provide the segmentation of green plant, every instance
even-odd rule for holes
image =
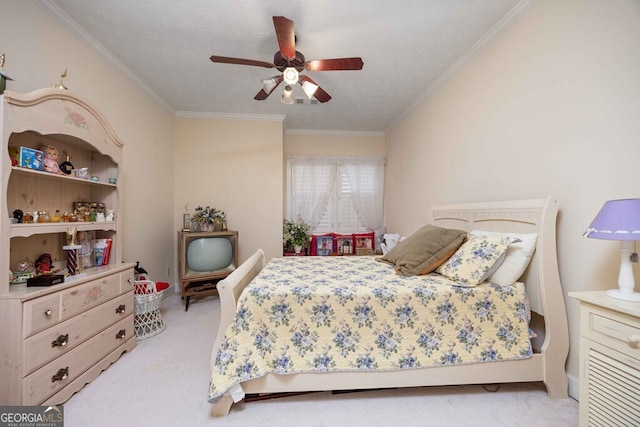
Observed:
[[[300,246],[304,247],[308,246],[310,238],[310,226],[299,217],[296,222],[284,219],[283,224],[283,247],[285,250],[289,250],[296,246]]]
[[[222,223],[226,221],[226,213],[221,210],[207,206],[203,208],[202,206],[198,206],[195,208],[195,212],[192,218],[192,221],[197,223],[204,224],[210,224],[215,222]]]

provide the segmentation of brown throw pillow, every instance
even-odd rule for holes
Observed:
[[[423,275],[433,271],[453,255],[463,243],[467,235],[465,231],[438,227],[429,224],[420,229],[406,239],[400,242],[385,255],[377,260],[394,265],[397,273],[407,276]]]

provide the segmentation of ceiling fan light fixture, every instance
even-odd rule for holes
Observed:
[[[295,100],[294,101],[293,91],[292,87],[287,84],[284,89],[281,101],[283,104],[288,105],[294,104]]]
[[[308,97],[308,98],[312,98],[319,86],[315,84],[308,81],[304,81],[302,84],[302,88],[305,93]]]
[[[277,87],[279,82],[278,81],[277,77],[272,77],[270,78],[261,80],[264,89],[267,94],[269,94]]]
[[[293,67],[287,67],[283,72],[283,76],[284,80],[288,85],[292,85],[297,83],[299,79],[299,74],[297,69]]]

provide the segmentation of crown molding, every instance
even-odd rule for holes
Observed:
[[[385,133],[381,131],[352,131],[332,130],[310,129],[287,129],[284,134],[299,135],[316,135],[339,136],[358,136],[365,137],[376,136],[384,137]]]
[[[235,120],[273,121],[283,122],[287,116],[283,115],[255,114],[227,113],[197,112],[188,111],[175,111],[175,117],[180,118],[214,119]]]
[[[71,17],[50,0],[33,0],[35,3],[51,16],[57,22],[76,36],[103,59],[114,67],[130,80],[144,92],[169,111],[173,113],[174,109],[172,108],[132,71],[120,61],[108,50],[74,21]]]

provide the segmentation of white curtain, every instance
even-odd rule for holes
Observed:
[[[291,178],[290,200],[291,204],[290,211],[290,220],[296,220],[299,216],[310,225],[311,230],[316,229],[321,218],[326,209],[332,195],[335,183],[336,175],[335,158],[293,157],[289,158]]]
[[[342,158],[342,165],[351,189],[351,200],[355,211],[361,224],[370,230],[375,231],[375,246],[378,250],[380,243],[380,238],[386,231],[383,220],[383,201],[384,179],[384,169],[385,163],[383,158]]]

